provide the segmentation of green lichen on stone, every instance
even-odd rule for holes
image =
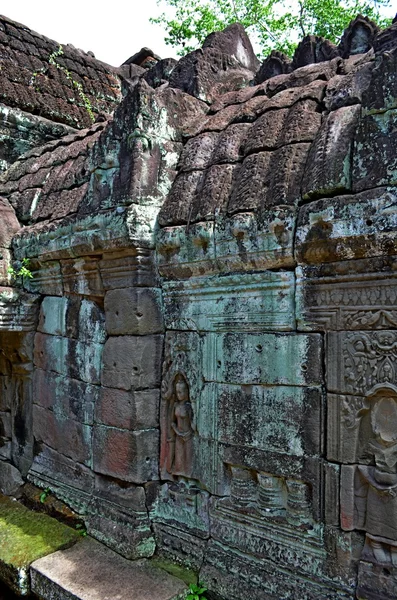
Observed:
[[[148,537],[150,538],[144,539],[138,544],[136,548],[136,552],[137,556],[144,557],[151,557],[153,554],[155,550],[156,546],[153,537]]]
[[[16,501],[0,495],[0,564],[1,570],[8,567],[12,570],[20,570],[27,566],[37,559],[56,551],[69,547],[79,539],[79,533],[44,514],[32,512]]]
[[[154,566],[164,571],[185,582],[187,585],[192,584],[196,584],[198,580],[198,576],[196,572],[169,560],[162,557],[153,557],[150,562]]]

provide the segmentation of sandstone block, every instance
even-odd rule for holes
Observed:
[[[33,402],[42,408],[53,409],[56,413],[65,418],[72,419],[88,425],[93,424],[93,416],[94,408],[99,394],[99,390],[98,386],[88,384],[84,382],[49,371],[36,368],[33,375]]]
[[[138,286],[154,286],[156,283],[156,276],[154,271],[153,258],[150,250],[141,248],[133,254],[123,253],[105,254],[99,264],[104,290],[108,290]]]
[[[208,357],[204,363],[203,376],[206,381],[212,381],[241,384],[292,385],[304,386],[309,385],[321,385],[323,377],[321,363],[322,340],[320,334],[277,334],[265,333],[261,334],[246,332],[248,333],[229,333],[219,334],[209,333],[205,335],[203,353]]]
[[[227,208],[229,214],[254,210],[265,210],[280,205],[296,205],[300,197],[301,184],[310,144],[304,143],[297,143],[280,147],[273,152],[261,152],[247,156],[244,160],[237,176],[237,180]]]
[[[105,296],[105,304],[106,328],[109,335],[145,335],[159,333],[163,332],[161,293],[159,289],[153,288],[126,288],[128,289],[112,290],[107,292]]]
[[[93,439],[93,468],[95,472],[114,477],[126,481],[137,483],[143,483],[149,480],[158,479],[159,432],[155,428],[141,431],[129,431],[101,425],[95,425]]]
[[[127,560],[115,552],[91,538],[86,538],[80,543],[69,549],[51,554],[47,557],[35,561],[32,567],[32,589],[38,596],[58,598],[62,600],[74,597],[83,600],[102,600],[106,598],[117,598],[121,600],[130,600],[132,590],[135,597],[141,600],[161,600],[182,597],[186,590],[186,584],[175,577],[155,567],[147,561],[143,560],[134,562]],[[82,565],[86,566],[80,578],[76,578],[76,570],[80,570]]]
[[[216,419],[218,424],[217,436],[219,441],[243,447],[253,447],[257,449],[288,454],[289,456],[320,455],[322,450],[322,424],[323,400],[321,392],[318,388],[311,389],[282,386],[274,387],[219,385],[216,390]],[[205,429],[215,416],[206,412],[206,418],[200,429],[200,435],[211,436],[211,432]],[[264,412],[268,417],[263,419]]]
[[[308,204],[300,209],[296,237],[296,258],[299,263],[313,264],[328,263],[340,261],[393,255],[397,253],[395,232],[397,225],[397,215],[393,208],[396,201],[396,187],[384,188],[380,187],[353,195],[346,195],[336,196],[332,199],[322,200]]]
[[[71,419],[66,420],[52,411],[33,405],[33,433],[37,442],[42,442],[49,446],[61,454],[77,462],[90,466],[91,462],[91,438],[92,428],[88,426]]]
[[[158,427],[159,399],[160,394],[159,389],[134,391],[127,391],[101,387],[99,398],[95,410],[95,418],[96,422],[106,425],[123,429],[136,430]]]
[[[67,297],[46,296],[41,304],[38,328],[37,328],[39,332],[57,336],[64,336],[66,331],[66,313],[68,306],[68,301]]]
[[[20,225],[15,214],[15,212],[8,200],[4,198],[0,198],[0,211],[1,215],[0,236],[0,248],[10,248],[12,238],[15,233],[20,229]]]
[[[112,337],[107,340],[104,347],[102,377],[102,385],[127,390],[153,388],[160,386],[163,339],[162,335],[150,335],[146,336],[128,336]]]
[[[24,483],[20,471],[16,467],[9,463],[4,461],[0,460],[0,492],[5,495],[10,496],[16,496],[20,488]]]
[[[60,374],[84,381],[88,383],[99,383],[103,345],[95,342],[88,344],[72,339],[39,333],[35,335],[34,361],[34,365],[44,370],[54,371]]]
[[[198,331],[223,331],[226,327],[230,330],[273,330],[291,330],[295,328],[294,315],[294,277],[292,273],[279,273],[265,272],[257,276],[250,274],[241,274],[191,278],[184,282],[165,282],[163,285],[165,321],[168,328],[182,330],[191,329],[193,325]]]
[[[87,508],[94,485],[94,474],[90,468],[70,458],[56,450],[43,443],[38,446],[37,453],[34,458],[28,477],[28,480],[41,487],[47,487],[49,482],[59,498],[66,502],[73,510],[82,511]]]
[[[397,185],[397,135],[396,131],[397,115],[397,108],[383,113],[365,116],[360,122],[355,138],[353,160],[353,191],[360,191],[384,185]]]
[[[343,107],[330,113],[324,117],[321,126],[310,150],[302,184],[302,194],[303,198],[315,196],[327,195],[341,191],[348,191],[352,189],[351,177],[351,154],[354,134],[357,127],[360,114],[360,105]]]

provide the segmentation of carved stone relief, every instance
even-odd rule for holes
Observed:
[[[306,331],[337,330],[376,330],[393,328],[397,326],[397,283],[394,267],[395,261],[391,258],[378,265],[384,268],[384,272],[374,272],[375,264],[360,264],[353,265],[349,272],[335,276],[335,272],[342,268],[343,263],[336,263],[332,265],[332,275],[329,269],[323,269],[324,273],[312,272],[313,267],[297,267],[297,313],[298,329]],[[366,261],[354,261],[358,264]]]
[[[368,332],[363,331],[340,333],[328,333],[328,389],[335,392],[367,396],[383,385],[397,385],[397,332],[392,330],[384,330],[380,331]]]
[[[163,479],[170,480],[181,478],[189,479],[194,477],[195,462],[198,435],[196,422],[197,416],[197,399],[194,394],[197,390],[197,366],[193,367],[194,361],[198,359],[198,340],[196,334],[189,332],[179,333],[168,334],[166,338],[166,349],[161,390],[161,415],[160,419],[161,431],[160,467]],[[189,348],[190,353],[186,354]]]

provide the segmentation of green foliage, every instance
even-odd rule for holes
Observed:
[[[87,531],[85,525],[81,524],[77,523],[79,524],[76,524],[75,528],[79,534],[80,535],[83,537],[86,537],[87,535]]]
[[[50,54],[48,59],[48,63],[64,73],[67,79],[72,85],[76,90],[87,112],[92,123],[96,122],[95,121],[95,117],[92,105],[89,99],[84,92],[82,84],[74,79],[73,78],[69,70],[58,62],[58,57],[62,56],[64,53],[62,45],[60,45],[58,49]],[[37,77],[40,72],[44,74],[47,70],[46,66],[38,71],[33,73],[31,78],[30,85],[34,85]],[[40,91],[39,90],[38,86],[35,87],[36,91]]]
[[[191,583],[189,586],[189,590],[186,597],[186,600],[206,600],[205,593],[207,589],[204,585],[199,583],[198,585],[194,584]]]
[[[57,58],[63,54],[63,49],[61,45],[60,45],[57,51],[53,52],[50,56],[48,60],[49,64],[54,65],[57,69],[62,71],[75,89],[80,97],[83,104],[90,118],[91,122],[95,122],[95,117],[92,106],[88,98],[84,92],[82,84],[74,80],[70,72],[67,68],[62,65],[58,64]]]
[[[32,279],[33,275],[29,268],[30,260],[27,258],[23,258],[20,264],[19,268],[15,269],[13,266],[9,266],[7,270],[8,274],[12,276],[17,282],[20,277],[23,285],[26,279]]]
[[[49,487],[45,488],[43,492],[41,493],[40,498],[39,497],[41,503],[45,503],[45,502],[47,498],[50,495],[51,491]]]
[[[285,0],[202,0],[199,4],[194,0],[158,0],[158,4],[165,3],[174,11],[175,17],[170,19],[164,12],[159,17],[151,19],[153,23],[162,25],[167,31],[166,43],[179,49],[178,53],[183,54],[201,45],[208,34],[214,31],[223,29],[232,22],[240,22],[247,30],[255,44],[260,46],[262,55],[265,56],[273,49],[279,50],[291,55],[300,39],[307,34],[314,34],[322,36],[336,43],[349,22],[361,13],[376,21],[382,27],[387,26],[391,21],[380,17],[380,8],[389,5],[391,0],[297,0],[292,3]]]

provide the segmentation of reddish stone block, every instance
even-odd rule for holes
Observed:
[[[58,452],[75,461],[89,466],[91,462],[91,427],[82,424],[71,419],[66,419],[57,415],[52,411],[33,405],[33,431],[36,441],[43,442]]]
[[[101,387],[99,398],[95,408],[95,422],[123,429],[137,430],[158,427],[159,399],[159,389],[136,391],[134,392]]]
[[[131,431],[118,429],[101,425],[95,425],[93,432],[93,468],[95,472],[114,477],[126,481],[137,483],[143,483],[150,480],[158,480],[159,431],[154,429],[139,431]]]

